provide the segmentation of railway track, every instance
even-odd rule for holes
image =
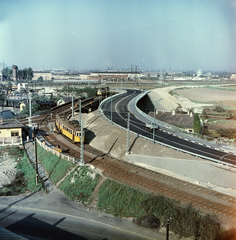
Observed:
[[[174,199],[182,204],[182,205],[191,204],[197,209],[205,213],[216,214],[221,221],[225,222],[229,221],[231,222],[236,220],[236,198],[228,195],[184,181],[156,172],[113,158],[90,146],[85,144],[85,150],[84,159],[85,163],[90,164],[102,170],[104,176],[131,187],[156,195],[162,195],[169,198]],[[54,146],[59,145],[63,148],[69,149],[67,154],[79,159],[80,159],[80,145],[76,143],[72,149],[71,147],[72,142],[68,142],[68,139],[62,141],[58,139],[57,135],[51,132],[48,126],[49,120],[53,122],[55,120],[50,114],[41,122],[40,129],[42,134],[47,141]],[[67,113],[72,110],[66,109]],[[55,112],[51,115],[54,116]]]

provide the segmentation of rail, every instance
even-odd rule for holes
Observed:
[[[210,161],[220,164],[226,165],[231,167],[235,167],[235,165],[228,163],[223,162],[215,159],[211,158],[198,154],[193,153],[185,150],[183,149],[178,148],[165,143],[164,143],[154,140],[155,141],[154,142],[166,147],[171,148],[177,151],[183,152],[194,156],[197,158],[203,158]],[[106,116],[103,112],[102,107],[105,102],[111,99],[111,97],[114,97],[114,96],[111,96],[108,98],[104,99],[101,103],[99,107],[99,109],[104,117],[110,122],[121,129],[127,131],[127,129],[113,122],[108,118]],[[147,137],[136,133],[130,130],[130,132],[149,141],[152,141],[153,143],[153,139],[151,139]],[[146,92],[142,94],[139,95],[141,96],[136,99],[136,105],[141,98],[142,97],[146,94]],[[126,92],[122,92],[116,95],[115,96],[117,96],[124,94]],[[153,118],[150,120],[153,121]],[[141,111],[140,109],[137,111]]]

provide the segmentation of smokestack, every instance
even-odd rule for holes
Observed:
[[[16,81],[17,79],[17,73],[18,67],[15,65],[12,66],[13,72],[13,80]]]

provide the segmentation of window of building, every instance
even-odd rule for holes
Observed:
[[[11,131],[11,135],[12,137],[15,136],[19,136],[19,131]]]

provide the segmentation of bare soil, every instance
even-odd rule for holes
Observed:
[[[196,101],[204,103],[218,102],[227,101],[236,101],[236,92],[234,91],[230,91],[223,88],[222,90],[207,88],[191,88],[187,89],[179,89],[175,90],[175,92],[183,97],[187,98],[193,101]]]

